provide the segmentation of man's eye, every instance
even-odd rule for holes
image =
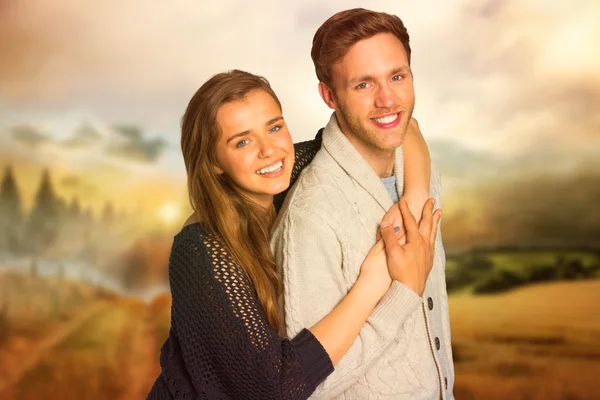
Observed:
[[[248,144],[249,142],[249,140],[245,139],[240,141],[236,144],[237,149],[238,148],[242,147]]]
[[[282,128],[281,127],[280,125],[277,125],[273,127],[269,130],[269,133],[273,133],[278,131]]]
[[[368,86],[368,84],[363,82],[356,86],[357,89],[366,89]]]
[[[402,79],[404,77],[401,75],[397,75],[393,77],[392,80],[394,81],[398,81]]]

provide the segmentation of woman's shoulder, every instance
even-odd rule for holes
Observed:
[[[173,247],[172,251],[178,250],[195,249],[202,252],[206,246],[206,242],[210,235],[208,230],[199,222],[194,222],[192,223],[186,223],[174,237]]]
[[[204,274],[213,268],[212,258],[209,256],[217,245],[214,235],[200,222],[194,222],[190,223],[186,223],[174,237],[169,260],[169,266],[170,274],[176,273],[177,275],[191,273],[195,274],[199,273]]]

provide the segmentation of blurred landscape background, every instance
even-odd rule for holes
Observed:
[[[444,181],[442,233],[447,253],[447,275],[456,376],[456,399],[600,399],[597,377],[600,373],[600,56],[600,5],[593,1],[484,0],[410,1],[277,1],[201,3],[182,0],[150,4],[141,0],[84,3],[73,0],[46,2],[0,0],[0,399],[143,399],[159,373],[158,352],[169,331],[170,301],[167,272],[171,242],[190,212],[179,145],[179,122],[190,97],[213,74],[236,67],[267,76],[282,102],[286,119],[295,141],[310,140],[331,114],[320,99],[309,53],[313,34],[323,21],[339,10],[359,6],[400,15],[410,30],[417,101],[415,113]]]

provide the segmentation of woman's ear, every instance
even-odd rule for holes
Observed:
[[[213,165],[213,169],[216,174],[219,175],[221,175],[225,172],[217,165]]]

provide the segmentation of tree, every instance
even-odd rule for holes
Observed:
[[[56,195],[51,181],[49,171],[45,169],[35,198],[35,202],[29,217],[26,239],[29,250],[37,254],[41,253],[50,247],[56,238],[60,224],[60,219],[62,212],[64,206]]]
[[[13,174],[11,166],[6,166],[2,181],[0,185],[0,251],[5,251],[14,252],[18,251],[19,243],[19,239],[22,227],[22,218],[23,220],[21,198],[16,181]]]
[[[77,197],[74,197],[69,205],[68,209],[68,213],[69,217],[76,220],[80,218],[82,214],[82,212],[79,200]]]
[[[113,206],[111,202],[107,201],[104,206],[103,211],[102,209],[101,221],[107,226],[109,226],[114,222],[115,218],[115,211]]]

